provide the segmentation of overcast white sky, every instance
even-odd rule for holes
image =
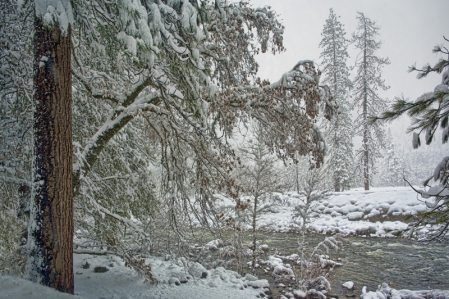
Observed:
[[[421,67],[428,62],[432,64],[436,62],[438,57],[430,51],[436,44],[443,44],[443,34],[449,39],[449,0],[375,0],[315,0],[251,0],[252,6],[262,6],[269,5],[276,11],[285,27],[284,44],[288,51],[275,56],[268,54],[259,56],[260,70],[259,74],[261,78],[268,78],[272,81],[278,80],[284,72],[291,69],[298,60],[311,59],[318,63],[321,50],[319,45],[324,24],[329,15],[329,9],[333,8],[336,14],[341,16],[340,20],[345,26],[348,39],[355,30],[357,23],[356,17],[357,11],[362,12],[368,17],[375,21],[381,27],[379,39],[384,43],[377,54],[382,57],[389,57],[391,64],[383,68],[383,76],[387,85],[391,86],[390,90],[384,94],[390,98],[402,93],[406,96],[413,99],[425,92],[431,91],[441,79],[440,75],[426,79],[416,80],[416,73],[407,73],[408,67],[416,62],[417,66]],[[348,61],[348,65],[353,65],[357,52],[351,44],[348,49],[351,57]]]
[[[441,82],[441,75],[435,75],[418,80],[415,73],[408,73],[407,68],[415,63],[420,68],[428,61],[432,66],[440,58],[430,50],[437,44],[444,44],[449,48],[449,44],[443,40],[443,35],[449,38],[449,0],[443,0],[314,0],[250,0],[252,6],[271,6],[277,13],[285,28],[284,39],[284,45],[288,51],[274,56],[270,54],[258,55],[258,61],[260,65],[259,76],[272,82],[277,81],[283,73],[291,69],[298,60],[311,59],[320,64],[320,50],[319,45],[324,24],[329,15],[329,9],[333,8],[337,16],[341,16],[340,21],[344,25],[348,40],[356,29],[357,22],[356,17],[357,11],[364,13],[366,17],[371,18],[381,27],[379,38],[383,44],[376,54],[381,57],[388,57],[392,63],[384,67],[382,75],[390,89],[386,92],[381,91],[380,95],[391,100],[402,93],[412,101],[422,94],[433,90],[436,85]],[[347,62],[349,66],[353,65],[355,57],[358,53],[351,44],[348,49],[350,57]],[[403,121],[395,126],[404,128]]]

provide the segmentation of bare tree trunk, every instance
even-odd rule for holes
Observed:
[[[296,185],[296,191],[299,195],[300,190],[299,177],[299,161],[296,165],[296,183],[295,181]]]
[[[368,93],[367,87],[368,83],[366,82],[367,78],[367,55],[366,51],[367,47],[366,42],[366,38],[365,36],[364,57],[364,88],[363,111],[363,140],[364,160],[363,158],[364,163],[363,168],[364,166],[364,189],[369,191],[369,163],[368,140],[368,134],[367,113],[368,115],[367,106],[367,100],[368,102],[367,91]],[[365,35],[367,31],[365,24]]]
[[[71,50],[71,27],[65,34],[56,26],[52,29],[44,28],[42,21],[36,17],[35,22],[34,57],[34,85],[35,90],[34,141],[35,150],[33,189],[30,210],[30,222],[28,227],[27,272],[29,279],[60,291],[73,294],[74,290],[73,263],[73,190],[72,179],[73,175],[72,156],[72,109]]]
[[[337,175],[337,177],[335,177],[334,184],[334,190],[335,192],[339,192],[341,191],[340,184],[340,179]]]
[[[257,240],[256,229],[256,223],[258,200],[258,196],[256,195],[254,199],[254,207],[252,223],[253,242],[253,255],[252,259],[253,273],[255,272],[256,261],[257,255],[256,250],[257,252],[256,244]]]

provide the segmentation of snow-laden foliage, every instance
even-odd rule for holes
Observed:
[[[341,266],[341,264],[331,260],[329,256],[330,251],[337,252],[342,244],[342,242],[338,239],[342,237],[338,234],[332,237],[327,237],[313,248],[312,253],[305,253],[305,243],[304,234],[299,241],[299,245],[300,259],[298,260],[299,270],[295,272],[298,286],[303,293],[297,295],[302,298],[326,298],[326,294],[332,289],[328,280],[333,268],[337,266]]]
[[[323,169],[309,169],[306,173],[300,182],[301,188],[300,192],[298,193],[300,197],[298,205],[294,208],[293,216],[293,220],[299,224],[302,232],[304,235],[306,231],[311,219],[314,217],[319,216],[320,212],[318,208],[321,202],[329,198],[330,195],[329,190],[326,190],[324,182],[324,173]]]
[[[442,143],[447,143],[449,129],[448,122],[449,100],[449,61],[441,57],[437,64],[433,68],[429,65],[424,66],[423,69],[418,69],[414,66],[410,68],[410,71],[418,71],[418,79],[427,76],[430,72],[442,73],[442,79],[441,84],[437,85],[433,92],[426,93],[416,99],[415,102],[409,102],[402,98],[397,98],[390,111],[384,113],[380,116],[372,119],[373,122],[379,119],[384,119],[391,120],[395,119],[406,112],[412,119],[412,123],[407,132],[414,132],[413,137],[413,143],[414,149],[421,145],[420,134],[425,132],[425,136],[426,144],[430,144],[439,125],[442,130]],[[446,239],[449,232],[449,161],[449,157],[444,157],[436,167],[431,177],[424,182],[425,190],[415,190],[425,200],[428,210],[422,214],[421,219],[411,225],[410,236],[412,236],[416,228],[422,225],[430,224],[431,228],[426,233],[425,239],[430,241]],[[446,47],[440,46],[436,46],[433,50],[434,53],[439,53],[445,56],[449,55],[449,51]],[[432,179],[439,184],[435,186],[431,186],[430,182]]]
[[[271,193],[281,189],[280,177],[275,166],[276,159],[264,142],[265,135],[262,127],[258,124],[254,124],[251,132],[253,136],[248,141],[240,150],[243,158],[243,167],[238,174],[243,190],[243,194],[250,195],[245,205],[239,205],[239,208],[243,208],[249,215],[252,226],[253,241],[252,248],[253,252],[252,261],[253,272],[255,270],[257,255],[257,221],[263,213],[266,213],[273,204],[271,200]]]
[[[385,132],[381,123],[368,124],[368,118],[378,115],[386,109],[386,100],[380,98],[378,93],[379,89],[387,90],[388,88],[381,77],[381,70],[383,66],[390,63],[388,59],[378,57],[374,54],[380,47],[382,43],[376,39],[379,34],[380,27],[375,22],[359,12],[357,18],[358,19],[357,32],[353,34],[352,40],[356,48],[360,51],[355,64],[357,74],[354,80],[354,88],[353,90],[354,102],[358,108],[358,115],[355,121],[355,136],[362,136],[362,145],[356,152],[357,168],[361,181],[365,188],[365,190],[369,190],[370,182],[375,171],[375,161],[381,154],[380,150],[384,147]]]
[[[87,175],[82,177],[80,194],[75,199],[75,224],[79,231],[78,236],[83,241],[76,244],[91,247],[101,246],[110,247],[108,249],[131,248],[124,237],[126,233],[126,227],[134,228],[144,236],[150,233],[144,228],[150,219],[154,218],[159,205],[155,200],[156,182],[148,166],[150,162],[155,162],[155,149],[150,140],[141,136],[147,136],[148,132],[143,119],[138,119],[128,124],[110,140],[108,144],[100,154],[98,160]],[[82,137],[91,134],[93,130],[98,124],[96,114],[104,110],[104,105],[93,106],[91,102],[83,101],[80,97],[74,96],[74,141],[74,150],[75,156],[79,155]],[[149,244],[144,240],[127,240],[144,248]]]
[[[410,178],[411,170],[414,165],[408,160],[404,160],[404,158],[408,158],[410,156],[401,155],[399,150],[394,142],[393,142],[390,128],[388,131],[385,144],[386,144],[385,149],[383,152],[383,157],[380,161],[379,166],[379,171],[374,180],[375,183],[380,186],[402,186],[407,185],[403,178]],[[419,183],[421,183],[422,179]]]
[[[334,11],[330,8],[330,14],[324,26],[320,46],[322,49],[320,56],[322,60],[321,64],[323,67],[322,71],[324,75],[323,84],[328,85],[338,107],[337,112],[330,122],[325,122],[325,136],[328,151],[326,161],[329,176],[335,191],[343,191],[349,189],[352,177],[353,165],[353,146],[352,142],[353,128],[350,113],[350,100],[349,91],[352,86],[352,83],[349,78],[349,69],[345,62],[349,57],[347,51],[348,41],[345,37],[346,32]]]
[[[19,275],[23,273],[25,262],[23,252],[21,247],[24,228],[24,224],[22,219],[18,218],[15,209],[6,208],[2,205],[0,215],[0,221],[2,224],[0,227],[0,274],[4,275],[8,274],[15,275]],[[13,192],[8,192],[6,186],[2,186],[2,190],[4,190],[4,195],[9,195]]]
[[[30,170],[29,157],[32,150],[30,141],[32,122],[32,115],[31,117],[33,87],[32,74],[32,44],[29,38],[33,19],[29,15],[32,9],[29,5],[19,8],[16,0],[1,1],[0,28],[0,45],[2,49],[0,75],[0,125],[1,129],[0,134],[0,181],[22,185],[30,185]]]
[[[111,175],[105,173],[89,176],[103,156],[103,152],[121,131],[135,122],[145,122],[145,134],[132,133],[130,138],[142,138],[147,140],[134,141],[137,147],[155,151],[156,160],[151,164],[158,170],[161,181],[158,197],[162,205],[158,210],[164,211],[169,225],[181,239],[193,214],[204,226],[216,218],[213,212],[213,192],[220,191],[236,197],[240,189],[230,171],[237,166],[236,155],[221,134],[228,138],[238,119],[256,118],[263,124],[267,143],[283,158],[290,158],[297,152],[302,155],[313,152],[317,165],[321,163],[324,152],[323,138],[314,124],[322,105],[328,118],[332,113],[333,103],[327,88],[319,86],[319,76],[311,61],[301,61],[278,82],[271,85],[255,78],[257,66],[253,56],[260,51],[281,51],[283,28],[268,8],[254,9],[243,3],[224,5],[218,2],[213,7],[202,1],[198,6],[190,2],[128,1],[118,4],[98,2],[96,6],[83,6],[81,1],[75,1],[73,37],[74,48],[73,65],[75,96],[92,109],[90,113],[79,112],[80,122],[85,117],[92,117],[92,129],[79,135],[76,146],[74,172],[75,194],[89,200],[90,206],[128,226],[132,223],[119,217],[137,216],[129,210],[122,216],[111,210],[112,199],[100,202],[93,195],[98,181],[103,181]],[[138,192],[131,190],[132,196],[119,189],[119,197],[146,199],[150,196],[136,196]],[[124,176],[133,176],[129,171],[111,178],[117,189]],[[138,189],[134,183],[131,188]]]
[[[380,186],[402,186],[405,182],[403,178],[408,176],[406,166],[404,162],[398,155],[395,151],[395,143],[391,143],[386,146],[386,151],[382,162],[381,163],[380,170],[379,174],[380,182],[379,181]]]
[[[433,176],[424,182],[424,190],[414,190],[422,197],[425,202],[428,210],[420,215],[423,216],[417,221],[411,224],[409,236],[412,236],[416,228],[420,229],[420,226],[430,224],[430,228],[426,229],[424,236],[418,236],[418,238],[422,238],[428,241],[435,241],[447,240],[449,233],[449,156],[445,156],[435,169]],[[432,179],[438,183],[438,185],[433,186],[429,183]]]
[[[412,118],[412,125],[408,128],[407,133],[413,132],[413,137],[412,144],[415,149],[421,145],[421,134],[425,134],[425,143],[428,145],[433,141],[436,130],[440,126],[442,130],[442,143],[446,143],[449,139],[448,112],[449,114],[449,61],[443,57],[449,55],[449,51],[446,47],[440,46],[435,46],[433,52],[442,55],[438,62],[432,67],[428,64],[421,69],[418,69],[414,66],[410,67],[409,71],[418,71],[417,79],[426,77],[429,73],[434,72],[442,74],[442,78],[441,83],[437,85],[433,91],[424,94],[419,97],[412,103],[403,97],[396,97],[394,102],[391,107],[391,110],[384,113],[379,117],[372,119],[384,119],[393,120],[406,113]]]
[[[0,188],[0,220],[2,224],[0,230],[0,268],[3,273],[22,274],[24,263],[23,251],[20,246],[24,243],[23,235],[27,222],[27,212],[31,179],[32,131],[32,96],[33,92],[32,69],[32,44],[30,38],[33,18],[32,11],[33,7],[28,3],[19,7],[17,1],[13,0],[0,2],[0,47],[2,51],[0,57]]]
[[[173,237],[177,239],[178,253],[186,244],[184,236],[193,217],[205,226],[217,219],[213,207],[213,194],[219,191],[236,198],[241,188],[231,172],[239,162],[228,141],[237,122],[255,119],[262,124],[267,146],[281,158],[286,159],[311,153],[316,165],[322,163],[325,151],[324,140],[315,124],[321,111],[327,119],[332,116],[335,105],[328,89],[319,84],[320,76],[312,61],[299,61],[274,84],[256,78],[257,64],[253,55],[268,51],[275,53],[284,50],[282,43],[283,27],[269,8],[252,8],[246,3],[225,4],[217,0],[213,5],[206,1],[142,1],[130,0],[116,2],[73,0],[70,4],[39,10],[47,25],[71,25],[73,93],[75,227],[78,245],[88,247],[98,246],[118,250],[134,250],[133,244],[151,248]],[[27,1],[21,6],[12,0],[2,2],[2,47],[7,50],[2,53],[1,83],[2,119],[11,129],[2,131],[2,181],[13,189],[28,183],[32,148],[23,146],[32,145],[30,132],[32,80],[33,3]],[[18,194],[13,205],[18,207]]]

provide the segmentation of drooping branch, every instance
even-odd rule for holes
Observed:
[[[125,107],[120,105],[113,110],[106,121],[89,140],[86,146],[81,153],[75,154],[78,158],[74,166],[74,191],[76,196],[79,192],[80,178],[81,175],[85,176],[91,169],[97,160],[100,154],[104,148],[113,137],[134,118],[139,111],[151,110],[159,100],[160,92],[155,92],[148,96],[143,97],[137,100],[136,99],[139,94],[145,87],[138,86],[125,101],[124,103],[129,104]],[[146,83],[151,82],[151,80],[145,80],[143,85]]]

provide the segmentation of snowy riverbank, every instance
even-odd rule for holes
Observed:
[[[266,297],[268,282],[264,279],[258,279],[250,274],[242,277],[235,272],[220,267],[216,269],[207,270],[197,263],[193,263],[187,268],[174,264],[170,261],[164,261],[158,258],[151,257],[146,260],[151,263],[153,276],[159,281],[155,283],[147,283],[132,270],[126,266],[123,260],[114,255],[102,255],[74,254],[75,283],[75,296],[65,294],[18,277],[0,276],[0,299],[32,299],[36,298],[57,299],[96,299],[100,298],[117,299],[176,299],[180,298],[191,299],[202,299],[206,298],[223,299],[227,298],[240,299]],[[347,282],[345,286],[348,290],[349,297],[358,296],[364,299],[399,299],[412,298],[417,299],[432,298],[445,299],[449,298],[449,291],[439,290],[426,290],[416,291],[391,289],[384,283],[375,291],[369,291],[364,287],[361,294],[351,291],[354,287],[353,282]],[[305,293],[295,290],[286,292],[278,299],[298,298]],[[287,268],[280,258],[271,258],[273,270]]]
[[[369,191],[364,191],[361,187],[347,191],[332,194],[328,200],[320,202],[316,205],[317,212],[311,214],[312,218],[309,229],[317,233],[334,233],[339,232],[345,235],[356,235],[382,237],[393,237],[407,228],[406,217],[410,215],[414,215],[426,209],[425,203],[419,200],[416,193],[409,187],[384,187],[380,188],[373,188]],[[296,192],[289,192],[284,194],[278,193],[273,194],[273,200],[276,204],[266,214],[262,214],[258,221],[258,229],[277,232],[286,232],[298,230],[300,224],[293,217],[294,207],[302,202]],[[223,196],[217,196],[217,202],[226,215],[233,215],[234,202]]]
[[[227,298],[255,298],[267,292],[268,283],[267,279],[258,279],[249,275],[242,277],[235,272],[219,267],[207,270],[199,263],[191,263],[184,267],[181,262],[178,264],[155,257],[149,257],[144,260],[151,265],[152,273],[157,283],[145,283],[143,278],[139,277],[135,271],[127,267],[124,261],[114,255],[74,254],[75,290],[76,296],[69,296],[19,278],[7,276],[0,276],[0,298],[34,298],[38,295],[44,298],[150,298],[170,299],[179,298],[212,298],[216,299]],[[407,228],[405,217],[425,210],[425,204],[417,199],[416,193],[408,187],[397,187],[393,188],[374,188],[369,192],[359,189],[334,194],[325,202],[320,202],[316,208],[323,213],[314,215],[310,226],[312,230],[322,233],[339,232],[345,234],[385,237],[392,237]],[[295,205],[301,203],[297,193],[291,192],[284,194],[276,193],[273,198],[278,204],[258,220],[260,229],[277,232],[287,232],[297,229],[298,225],[292,217]],[[233,201],[225,197],[218,197],[218,205],[229,215],[233,213]],[[289,270],[279,259],[272,258],[270,271]],[[364,298],[374,298],[376,293],[367,293]],[[438,298],[449,298],[449,293],[445,292]],[[422,294],[416,291],[414,298],[422,298]]]
[[[219,267],[215,269],[207,270],[198,263],[194,263],[185,268],[172,262],[153,257],[146,259],[147,263],[151,263],[152,273],[157,283],[146,282],[132,270],[125,265],[124,261],[114,255],[102,255],[74,254],[75,290],[75,296],[64,294],[20,278],[8,276],[0,276],[0,298],[16,299],[41,297],[48,299],[81,298],[90,299],[106,298],[111,299],[136,298],[155,299],[165,299],[186,298],[197,299],[212,298],[216,299],[235,298],[253,298],[265,291],[264,287],[269,285],[266,280],[258,280],[251,276],[241,277],[238,273]]]

